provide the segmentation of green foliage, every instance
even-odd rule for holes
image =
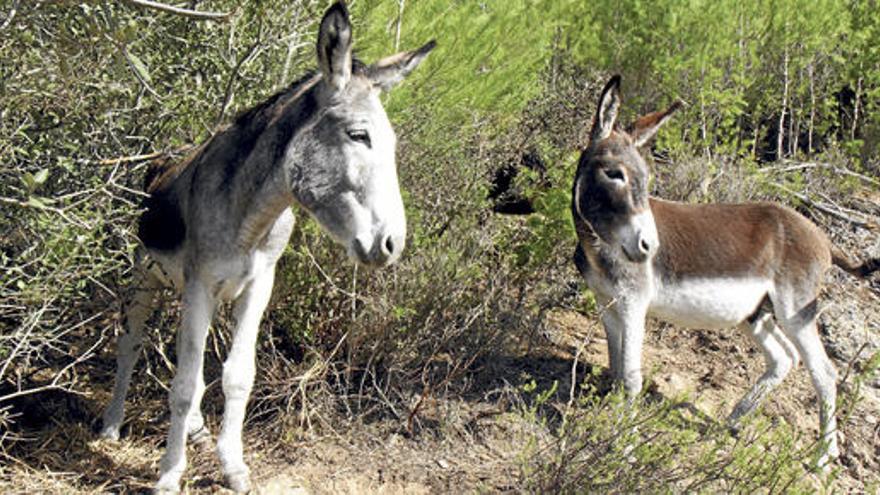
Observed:
[[[630,493],[639,492],[662,493],[701,493],[766,491],[770,493],[804,493],[812,491],[808,472],[804,466],[812,452],[811,448],[798,448],[798,433],[787,424],[773,425],[759,417],[749,421],[735,438],[724,427],[693,415],[686,402],[675,400],[629,400],[621,389],[603,396],[588,390],[567,404],[553,404],[551,397],[556,387],[543,391],[531,387],[525,391],[537,394],[535,400],[519,413],[527,423],[547,425],[551,433],[548,437],[531,438],[521,457],[521,479],[530,493]],[[584,388],[590,389],[589,381],[584,381]]]
[[[754,1],[692,1],[622,2],[601,0],[577,11],[575,26],[567,32],[571,56],[586,65],[623,74],[625,94],[640,112],[652,111],[673,98],[682,98],[691,106],[670,127],[679,131],[666,133],[660,144],[678,149],[693,145],[705,153],[730,153],[777,156],[775,137],[782,109],[786,114],[783,156],[795,155],[798,147],[810,153],[831,137],[853,142],[854,150],[863,147],[854,138],[869,131],[877,120],[869,111],[878,104],[877,93],[880,66],[877,62],[878,17],[870,2],[779,0],[770,3]],[[838,108],[837,96],[846,87],[858,93],[861,101],[848,103],[851,107]],[[858,104],[863,117],[853,115]]]

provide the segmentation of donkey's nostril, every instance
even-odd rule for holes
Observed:
[[[387,256],[391,256],[394,252],[395,245],[392,236],[387,235],[382,243],[382,247],[383,253]]]
[[[649,254],[650,252],[650,248],[651,248],[650,244],[646,239],[642,238],[639,242],[639,247],[643,254]]]

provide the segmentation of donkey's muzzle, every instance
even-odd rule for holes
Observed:
[[[405,240],[404,236],[397,236],[390,234],[380,234],[373,239],[372,246],[367,247],[361,239],[355,239],[353,243],[352,250],[358,262],[366,266],[379,268],[392,264],[399,258],[404,248]]]
[[[659,240],[653,216],[650,210],[646,209],[632,217],[626,228],[623,229],[622,242],[622,248],[627,258],[631,261],[637,263],[642,263],[652,258],[659,248]]]
[[[657,249],[657,244],[656,240],[649,237],[644,237],[639,235],[634,247],[631,248],[625,244],[623,250],[629,260],[636,263],[641,263],[647,261]]]

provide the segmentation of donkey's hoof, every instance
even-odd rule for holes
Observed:
[[[120,436],[120,431],[119,427],[108,426],[101,429],[99,437],[103,439],[115,442],[119,440]]]
[[[830,473],[835,462],[839,457],[839,452],[826,452],[819,456],[814,465],[813,469],[817,474],[826,475]]]
[[[153,489],[152,494],[155,495],[176,495],[180,493],[179,487],[172,487],[158,486]]]
[[[227,486],[233,491],[237,493],[246,493],[250,492],[251,487],[249,473],[247,472],[238,472],[240,473],[230,474],[226,476]]]
[[[212,435],[208,427],[203,425],[198,429],[194,431],[188,433],[188,440],[190,444],[201,447],[207,445],[211,443],[213,439]]]

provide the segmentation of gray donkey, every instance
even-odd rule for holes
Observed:
[[[345,5],[339,1],[326,12],[320,25],[317,43],[318,74],[308,76],[239,117],[231,126],[213,136],[180,164],[154,171],[148,179],[146,209],[139,223],[139,236],[143,244],[134,296],[125,309],[125,333],[119,337],[116,380],[111,401],[103,415],[103,437],[117,440],[123,417],[124,401],[141,345],[143,327],[153,309],[155,289],[169,285],[182,294],[182,322],[177,338],[177,370],[170,393],[171,422],[156,492],[177,492],[186,465],[185,444],[187,436],[192,440],[209,438],[199,407],[204,389],[203,356],[207,333],[218,303],[233,300],[235,321],[232,345],[223,368],[222,385],[226,407],[216,447],[227,483],[236,493],[250,490],[249,468],[243,460],[242,425],[255,373],[255,347],[259,324],[272,290],[276,264],[291,234],[295,217],[290,206],[295,203],[311,215],[360,264],[379,267],[395,263],[404,248],[406,224],[395,164],[396,138],[380,100],[379,93],[392,87],[418,66],[435,45],[433,41],[414,51],[400,53],[366,66],[352,58],[351,26]]]

